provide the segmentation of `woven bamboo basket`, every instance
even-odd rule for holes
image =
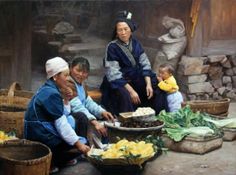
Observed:
[[[22,108],[26,109],[28,104],[30,100],[33,95],[33,93],[29,91],[22,91],[20,86],[19,83],[15,82],[10,86],[9,90],[5,89],[0,90],[0,109],[1,111],[6,110],[7,107],[11,107],[10,108],[13,106],[16,108]]]
[[[14,82],[10,85],[9,89],[0,89],[0,95],[3,96],[14,96],[28,98],[30,98],[35,94],[31,91],[22,90],[22,89],[19,83],[18,82]]]
[[[228,113],[229,106],[230,102],[230,99],[228,98],[224,98],[226,99],[218,100],[199,100],[187,101],[182,104],[182,106],[190,105],[190,107],[193,111],[194,112],[201,111],[199,112],[204,112],[217,116],[223,117],[227,117]]]
[[[9,90],[4,89],[0,90],[0,130],[2,130],[6,132],[11,132],[11,131],[15,132],[17,137],[19,138],[23,138],[24,117],[25,111],[29,102],[31,97],[32,97],[33,93],[28,91],[22,91],[20,86],[19,83],[15,82],[10,86]]]
[[[24,111],[12,112],[8,112],[0,111],[0,130],[7,132],[14,132],[18,138],[23,138],[24,124],[24,116],[25,112]]]
[[[7,141],[5,142],[0,144],[0,158],[2,161],[2,167],[0,171],[6,175],[33,175],[31,174],[40,175],[47,175],[49,174],[51,159],[52,154],[50,150],[47,146],[43,144],[38,142],[34,142],[26,140],[21,140]]]

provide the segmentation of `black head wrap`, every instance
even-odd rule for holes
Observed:
[[[132,13],[127,11],[119,11],[117,15],[117,17],[115,21],[115,25],[119,22],[126,22],[130,28],[133,33],[137,28],[137,26],[132,20]]]
[[[132,20],[132,13],[127,11],[119,11],[117,14],[117,15],[114,26],[115,26],[112,36],[112,40],[116,38],[116,24],[119,22],[123,22],[127,23],[133,33],[137,28],[137,26]]]

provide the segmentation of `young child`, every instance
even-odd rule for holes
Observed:
[[[165,64],[160,65],[157,76],[158,81],[159,81],[158,85],[160,89],[167,92],[168,93],[167,98],[168,105],[170,112],[174,112],[181,108],[181,103],[183,102],[183,98],[181,93],[177,90],[179,90],[179,88],[173,75],[174,71],[174,69],[172,65],[168,64],[165,63]]]
[[[71,114],[70,116],[71,111],[71,107],[70,103],[69,103],[72,98],[78,96],[75,94],[74,96],[73,92],[74,93],[72,89],[69,87],[65,88],[67,89],[61,89],[62,94],[63,98],[64,106],[64,115],[66,115],[68,123],[69,123],[74,130],[75,130],[75,120]]]
[[[77,93],[72,88],[68,86],[66,89],[61,89],[64,105],[64,112],[63,112],[67,119],[67,121],[75,131],[77,131],[76,129],[76,125],[77,123],[75,119],[71,114],[72,111],[75,112],[77,111],[73,111],[70,101],[73,99],[77,98]],[[87,139],[85,137],[79,136],[79,139],[81,143],[85,144],[87,143]]]

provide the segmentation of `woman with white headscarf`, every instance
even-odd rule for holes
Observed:
[[[56,58],[49,59],[46,63],[47,80],[43,86],[39,89],[32,99],[28,106],[25,116],[24,134],[26,139],[37,141],[41,142],[47,145],[51,149],[52,153],[52,162],[53,166],[59,166],[65,164],[69,161],[73,160],[79,154],[71,155],[67,152],[73,148],[77,148],[80,154],[82,153],[86,153],[91,149],[86,144],[86,139],[85,139],[87,132],[81,131],[74,132],[71,126],[68,122],[66,117],[63,113],[64,109],[63,99],[61,94],[60,89],[66,88],[69,75],[69,70],[68,63],[60,57],[54,57]],[[88,121],[86,117],[82,117],[80,120],[83,125],[79,130],[87,130]],[[75,133],[84,133],[79,136]]]

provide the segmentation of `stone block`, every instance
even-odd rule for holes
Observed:
[[[209,94],[205,93],[207,94],[204,94],[203,98],[204,96],[204,100],[209,100],[210,98]]]
[[[221,87],[217,89],[217,92],[221,95],[223,95],[226,89],[226,87]]]
[[[235,89],[236,87],[236,76],[232,76],[232,84]]]
[[[207,74],[209,70],[210,65],[203,65],[202,68],[202,72],[200,73],[204,74]]]
[[[225,72],[225,74],[229,76],[233,76],[234,74],[234,72],[232,68],[231,69],[227,69]],[[235,69],[235,71],[236,71],[236,70]]]
[[[196,95],[188,95],[189,100],[196,100]]]
[[[234,75],[236,75],[236,67],[234,67],[232,68]]]
[[[234,88],[233,87],[232,83],[227,83],[226,86],[226,90],[230,91]]]
[[[208,73],[209,73],[209,76],[211,80],[215,80],[221,78],[223,75],[222,67],[218,66],[210,66]]]
[[[231,77],[229,76],[223,76],[222,80],[223,82],[223,84],[227,84],[232,82]]]
[[[205,82],[207,78],[207,75],[206,74],[202,74],[200,75],[196,75],[188,76],[187,80],[188,78],[187,83],[189,84],[194,83]]]
[[[195,93],[208,92],[212,93],[210,92],[214,92],[214,89],[210,82],[201,82],[203,83],[198,83],[190,84],[188,85],[189,91],[189,93],[192,93],[190,94]]]
[[[218,88],[222,87],[222,80],[220,79],[216,79],[218,80],[212,80],[211,83],[212,84],[214,88],[218,89]]]
[[[229,59],[234,67],[235,65],[236,67],[236,55],[231,55],[230,54]]]
[[[232,66],[229,60],[226,61],[220,64],[225,68],[231,68]]]
[[[236,95],[234,91],[232,90],[226,93],[226,97],[233,99],[236,99]]]
[[[208,56],[208,60],[211,64],[212,63],[220,62],[226,58],[226,59],[228,58],[224,55],[210,55]]]
[[[219,96],[218,92],[214,92],[212,96],[213,99],[218,99],[219,97]]]
[[[203,65],[203,59],[200,57],[192,57],[182,56],[181,60],[179,64],[178,74],[179,73],[183,75],[193,75],[200,74],[202,73]]]

